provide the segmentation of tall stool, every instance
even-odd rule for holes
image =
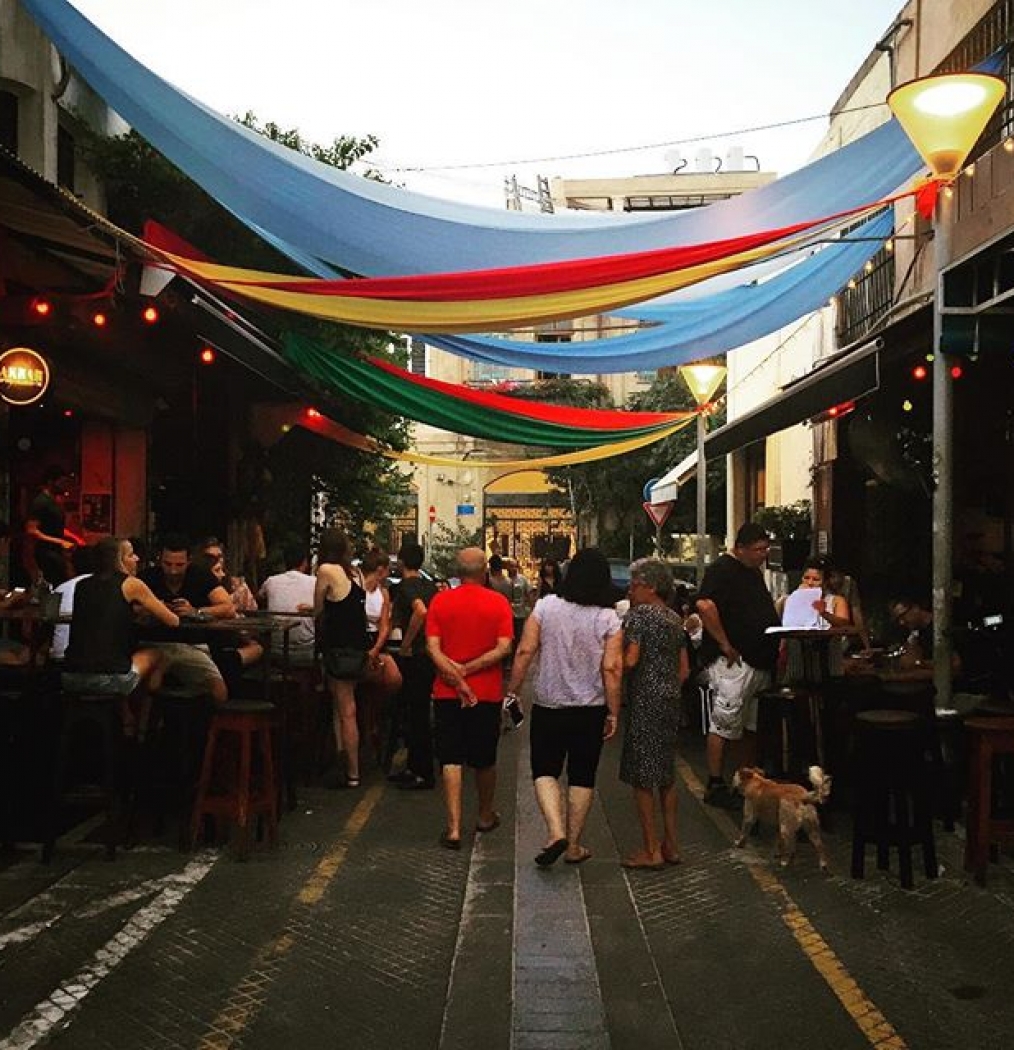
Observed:
[[[98,732],[99,738],[99,767],[97,784],[100,788],[106,819],[106,857],[114,860],[120,832],[117,826],[120,815],[121,777],[124,767],[124,742],[120,710],[123,697],[115,693],[84,691],[76,691],[65,686],[62,692],[60,727],[52,788],[42,846],[42,863],[51,862],[57,835],[58,811],[64,796],[65,782],[72,741],[82,727]],[[132,783],[122,785],[132,791]]]
[[[878,869],[888,870],[890,846],[898,849],[900,884],[908,890],[914,886],[911,851],[914,844],[921,847],[926,878],[935,878],[938,872],[932,824],[932,789],[925,757],[923,723],[915,712],[884,709],[859,712],[855,721],[855,760],[853,800],[852,878],[864,878],[865,846],[871,842],[876,845]]]
[[[758,742],[760,746],[760,761],[766,772],[782,778],[796,778],[805,773],[807,767],[815,762],[820,752],[818,717],[813,708],[809,690],[785,686],[765,690],[758,694]]]
[[[985,883],[991,845],[1002,841],[1014,840],[1014,817],[995,815],[993,770],[995,757],[1014,755],[1014,718],[999,716],[974,716],[964,721],[969,743],[969,784],[965,860],[965,868],[972,873],[980,886]]]
[[[191,819],[191,847],[196,846],[205,816],[224,816],[235,823],[237,830],[237,857],[246,858],[249,847],[249,825],[251,817],[265,816],[268,841],[273,847],[277,841],[278,799],[272,740],[272,728],[275,712],[274,705],[266,701],[238,700],[219,706],[214,712],[206,746]],[[232,736],[238,750],[230,769],[223,770],[223,792],[213,794],[211,789],[219,745],[227,735]],[[253,762],[255,742],[260,761],[260,773],[255,775]]]
[[[164,688],[154,696],[147,745],[150,761],[150,779],[152,783],[156,833],[161,834],[168,813],[177,823],[178,848],[183,851],[189,847],[192,808],[212,715],[213,700],[209,695],[200,695]]]

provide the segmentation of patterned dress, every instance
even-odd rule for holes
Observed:
[[[680,649],[686,646],[686,637],[676,613],[663,605],[643,604],[632,607],[624,622],[624,641],[638,643],[640,648],[638,664],[628,675],[626,700],[627,716],[620,768],[620,779],[634,787],[649,788],[668,786],[674,782],[676,742],[679,718],[679,667]]]

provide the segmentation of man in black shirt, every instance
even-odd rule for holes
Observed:
[[[69,578],[67,553],[76,545],[65,537],[65,516],[61,503],[67,478],[67,471],[56,465],[47,468],[44,474],[42,487],[30,504],[24,530],[25,537],[34,540],[34,560],[39,574],[54,588]]]
[[[768,534],[756,523],[747,523],[740,528],[732,551],[723,553],[704,573],[696,605],[705,629],[700,654],[712,695],[707,741],[708,787],[704,800],[710,804],[730,806],[736,803],[723,778],[723,762],[727,741],[742,741],[738,765],[755,763],[757,704],[757,693],[769,685],[778,650],[777,637],[765,634],[767,627],[779,625],[779,618],[761,572],[771,546]]]
[[[141,577],[156,597],[180,617],[228,618],[235,615],[234,607],[225,589],[210,570],[189,564],[188,546],[182,538],[167,537],[163,542],[158,563],[143,573]],[[212,659],[208,646],[169,641],[158,643],[166,658],[166,676],[182,690],[196,694],[206,693],[219,703],[228,700],[228,690],[220,669]]]
[[[431,702],[434,668],[427,651],[424,625],[428,607],[436,592],[435,584],[420,574],[424,556],[423,548],[417,544],[405,543],[398,554],[403,569],[402,580],[393,593],[393,621],[402,631],[402,639],[398,655],[398,665],[402,675],[402,689],[396,702],[404,713],[407,721],[408,760],[405,771],[392,777],[401,787],[408,789],[430,789],[434,787],[433,745],[431,726]]]

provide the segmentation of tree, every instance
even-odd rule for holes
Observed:
[[[581,543],[594,542],[610,556],[623,557],[629,554],[632,536],[635,556],[653,552],[655,530],[642,508],[645,483],[666,473],[696,448],[696,430],[692,423],[671,436],[644,449],[592,463],[547,470],[547,474],[555,486],[568,494]],[[563,376],[504,392],[518,397],[580,407],[613,408],[608,389],[600,383],[580,382]],[[649,388],[628,398],[627,409],[639,411],[688,411],[697,405],[675,370],[661,370]],[[725,464],[712,464],[708,467],[708,532],[721,531],[724,527]],[[696,528],[696,482],[691,482],[666,525],[666,532],[693,532]],[[724,422],[724,407],[711,418],[712,428]]]
[[[446,578],[454,576],[457,551],[467,547],[483,547],[482,528],[470,529],[459,524],[453,528],[443,523],[438,523],[434,526],[430,551],[430,564],[437,573]]]
[[[156,219],[220,262],[278,272],[297,272],[293,264],[240,222],[133,130],[112,139],[90,132],[81,143],[90,165],[105,185],[110,220],[131,232],[140,233],[146,219]],[[341,506],[346,527],[360,532],[370,523],[381,523],[406,501],[409,490],[407,477],[387,459],[322,441],[297,429],[267,451],[266,474],[269,478],[261,509],[274,537],[293,533],[308,538],[309,498],[313,489],[323,490],[332,506]],[[404,341],[389,334],[258,308],[258,320],[270,335],[279,336],[284,330],[297,331],[343,353],[368,354],[405,362]],[[376,137],[337,137],[328,147],[306,141],[296,129],[282,129],[271,121],[263,125],[249,112],[239,121],[267,138],[340,169],[366,157],[378,144]],[[394,449],[404,450],[410,442],[406,420],[341,397],[331,389],[327,396],[343,409],[339,421],[354,430],[374,436]]]

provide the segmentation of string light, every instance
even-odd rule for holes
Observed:
[[[108,320],[107,316],[104,312],[98,311],[92,315],[92,322],[95,327],[100,328],[106,327]]]
[[[142,310],[141,315],[142,320],[147,324],[152,325],[156,324],[159,320],[159,310],[153,305],[148,305]]]
[[[52,312],[52,305],[46,298],[37,298],[32,300],[30,310],[37,316],[41,318],[46,318],[50,316]]]
[[[915,366],[912,370],[912,374],[913,378],[919,381],[925,380],[928,375],[928,370],[924,365],[920,364]]]
[[[200,353],[200,359],[203,364],[208,365],[214,363],[216,356],[215,352],[210,346],[205,346]]]
[[[857,286],[857,281],[852,277],[848,282],[847,286],[850,290],[854,290]]]
[[[316,409],[312,407],[306,409],[306,413],[307,417],[311,419],[317,419],[321,417],[321,413]]]
[[[894,242],[893,238],[889,238],[884,245],[885,250],[889,253],[892,253],[894,250]]]
[[[1004,140],[1003,145],[1004,150],[1009,153],[1014,152],[1014,138],[1009,137]]]
[[[868,260],[864,265],[864,269],[865,273],[869,274],[873,271],[874,267],[872,260]]]
[[[907,412],[911,412],[914,408],[912,401],[907,399],[902,402],[902,406],[903,411]]]
[[[963,368],[959,365],[955,365],[950,368],[950,374],[952,379],[956,380],[960,379],[963,375]]]
[[[953,196],[953,190],[952,186],[948,185],[943,188],[943,194],[947,199],[951,199]]]
[[[971,161],[964,170],[964,174],[969,177],[974,176],[975,172],[975,163]]]

